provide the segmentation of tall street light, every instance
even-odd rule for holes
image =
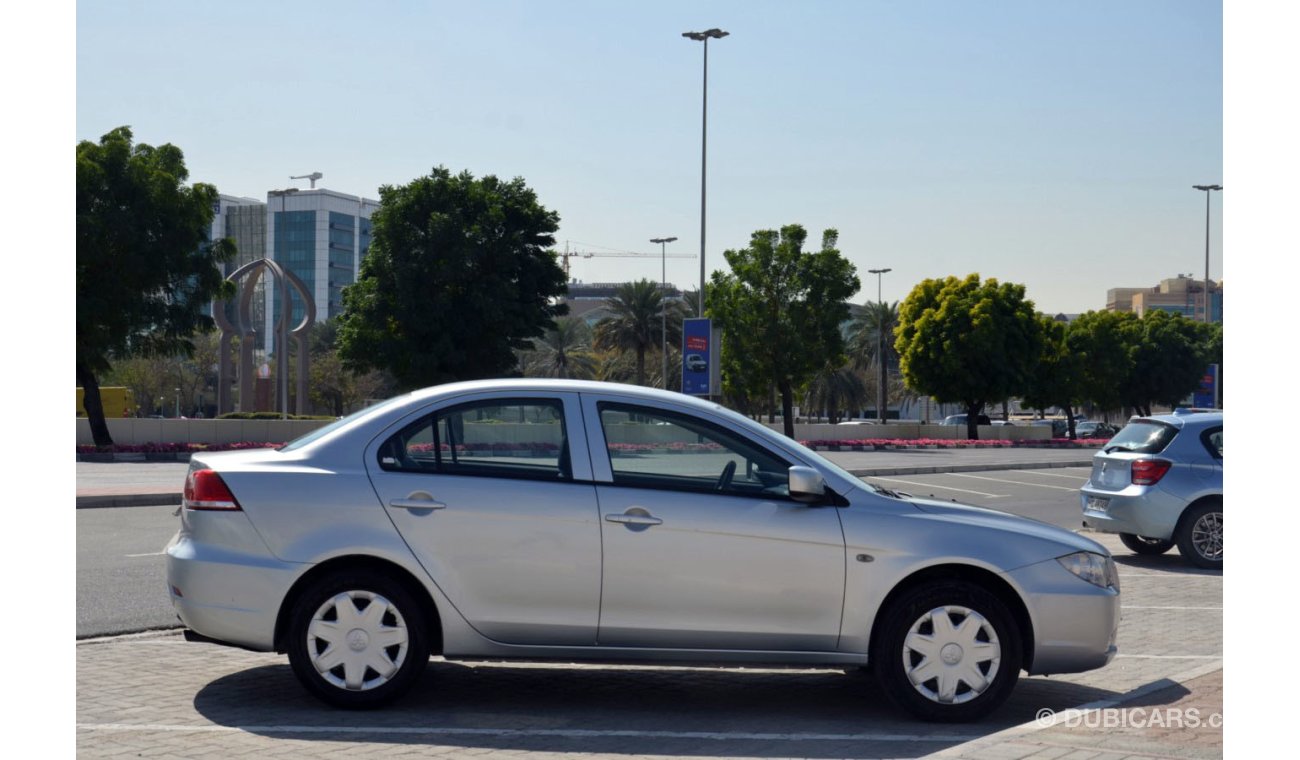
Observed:
[[[661,245],[661,311],[662,333],[661,338],[662,372],[661,376],[663,390],[667,389],[666,325],[667,314],[666,301],[666,243],[677,241],[677,237],[652,238],[650,242]]]
[[[879,380],[877,398],[878,421],[881,425],[886,423],[887,387],[887,372],[885,360],[884,312],[881,286],[883,274],[893,270],[889,268],[869,269],[869,273],[876,274],[878,281],[878,312],[877,316]]]
[[[1207,324],[1211,322],[1210,305],[1210,279],[1209,275],[1210,259],[1210,196],[1212,191],[1219,191],[1223,189],[1221,185],[1216,184],[1212,185],[1194,185],[1193,189],[1206,192],[1206,231],[1204,301],[1204,320]]]
[[[704,42],[703,87],[703,114],[701,176],[701,222],[700,245],[700,286],[698,296],[698,315],[704,317],[704,292],[706,265],[705,260],[706,163],[707,151],[707,55],[709,39],[720,39],[730,34],[716,27],[702,32],[684,32],[682,36],[695,41]]]

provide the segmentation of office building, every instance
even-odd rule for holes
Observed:
[[[1148,311],[1157,310],[1180,314],[1196,321],[1205,321],[1205,280],[1181,274],[1176,277],[1163,280],[1156,287],[1144,288],[1123,287],[1108,289],[1106,309],[1112,311],[1132,311],[1141,317]],[[1210,322],[1223,322],[1223,282],[1210,281],[1209,298]]]

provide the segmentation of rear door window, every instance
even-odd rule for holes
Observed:
[[[1223,429],[1219,427],[1209,429],[1202,433],[1201,438],[1202,442],[1207,450],[1215,459],[1223,459]]]

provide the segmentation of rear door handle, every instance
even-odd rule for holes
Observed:
[[[604,519],[610,522],[619,523],[629,525],[648,526],[659,525],[663,523],[661,519],[648,515],[626,514],[607,514]]]
[[[445,509],[447,505],[434,499],[431,494],[421,491],[410,493],[406,499],[394,499],[390,500],[389,505],[395,508],[418,510],[424,510]]]

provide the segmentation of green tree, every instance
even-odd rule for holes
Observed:
[[[308,392],[313,408],[337,416],[341,416],[360,407],[367,399],[390,395],[392,382],[383,372],[373,370],[362,373],[354,372],[343,365],[337,351],[338,319],[333,318],[313,324],[309,334],[309,350],[311,354]],[[289,371],[296,372],[292,364]]]
[[[191,355],[193,333],[211,330],[214,322],[201,311],[216,297],[229,297],[234,287],[226,283],[217,265],[235,255],[234,243],[228,239],[209,240],[210,228],[219,193],[215,187],[201,183],[185,186],[188,175],[181,150],[173,145],[134,144],[130,127],[118,127],[96,142],[80,141],[76,148],[77,267],[76,344],[77,383],[86,390],[86,409],[95,444],[112,444],[98,392],[98,377],[109,370],[115,357]]]
[[[978,273],[963,278],[927,279],[918,284],[899,307],[899,324],[895,332],[903,376],[909,387],[933,396],[942,403],[960,402],[966,407],[969,439],[978,439],[977,419],[987,404],[1024,392],[1042,351],[1041,327],[1032,302],[1025,298],[1025,286],[991,279],[981,282]]]
[[[1082,385],[1080,396],[1091,401],[1103,410],[1118,410],[1126,401],[1126,388],[1132,376],[1134,364],[1133,352],[1140,329],[1137,316],[1131,312],[1091,311],[1081,315],[1069,324],[1066,340],[1068,350],[1079,362]]]
[[[559,215],[541,206],[520,177],[506,183],[491,175],[476,179],[466,171],[454,176],[441,166],[427,175],[402,186],[385,186],[380,189],[381,206],[373,217],[373,239],[356,283],[344,289],[337,348],[345,366],[356,371],[388,370],[401,386],[409,388],[454,381],[504,375],[516,367],[516,350],[525,349],[568,310],[553,300],[565,292],[565,276],[552,250]]]
[[[1043,337],[1043,348],[1040,360],[1031,373],[1028,384],[1021,398],[1031,408],[1042,410],[1054,405],[1065,410],[1068,421],[1068,438],[1076,439],[1074,412],[1075,404],[1083,398],[1084,358],[1071,351],[1067,341],[1069,327],[1066,323],[1041,314],[1039,318]]]
[[[606,299],[605,305],[613,314],[597,323],[594,332],[596,349],[603,351],[633,352],[636,357],[636,385],[646,385],[645,358],[647,349],[659,347],[667,318],[668,343],[680,342],[681,319],[671,316],[677,306],[665,298],[659,284],[647,278],[620,285],[614,296]]]
[[[561,317],[556,320],[556,327],[547,331],[540,340],[534,341],[532,350],[521,353],[520,366],[525,376],[581,379],[588,380],[595,376],[596,361],[591,348],[591,331],[581,318],[571,317]]]
[[[1209,330],[1205,325],[1178,314],[1157,310],[1146,313],[1139,321],[1140,328],[1133,352],[1133,366],[1126,388],[1126,403],[1139,409],[1142,414],[1149,415],[1153,404],[1157,403],[1171,407],[1177,406],[1197,389],[1210,361]]]
[[[722,324],[724,389],[733,397],[760,398],[771,385],[780,393],[785,435],[793,437],[793,403],[796,390],[802,388],[827,364],[838,366],[844,362],[844,342],[839,326],[850,317],[847,299],[860,289],[855,267],[836,250],[838,234],[834,229],[824,230],[820,250],[807,252],[803,248],[808,233],[798,224],[785,226],[779,231],[763,229],[752,234],[749,247],[723,252],[732,273],[713,272],[706,296],[706,310]]]

